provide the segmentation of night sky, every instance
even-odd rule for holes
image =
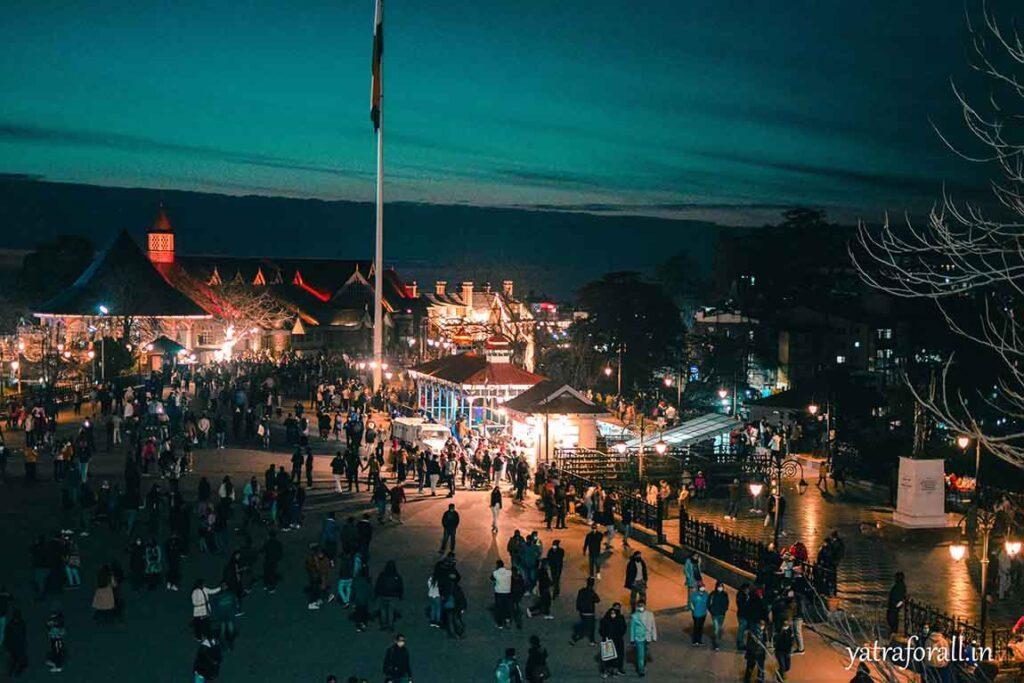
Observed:
[[[387,192],[389,199],[493,206],[558,207],[757,223],[790,204],[823,205],[838,219],[879,218],[882,211],[920,210],[946,187],[967,192],[980,184],[978,170],[951,156],[928,123],[956,130],[958,113],[950,95],[950,79],[968,79],[963,0],[899,2],[664,0],[449,0],[438,2],[387,0],[384,74]],[[0,36],[0,173],[38,174],[48,179],[103,184],[372,201],[374,140],[368,114],[372,0],[260,2],[6,0]]]

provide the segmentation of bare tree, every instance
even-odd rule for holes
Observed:
[[[967,16],[973,50],[972,67],[985,78],[992,91],[984,106],[976,104],[954,83],[953,89],[971,144],[981,150],[976,154],[955,146],[943,132],[936,129],[943,141],[958,155],[971,162],[989,164],[996,169],[990,208],[968,201],[957,201],[946,192],[921,226],[908,220],[896,226],[887,219],[879,231],[862,225],[849,253],[866,283],[895,297],[933,301],[951,331],[997,357],[999,368],[995,396],[973,397],[955,386],[951,375],[954,359],[952,353],[945,361],[936,390],[924,391],[912,385],[910,389],[923,409],[954,431],[976,437],[985,448],[1010,463],[1024,467],[1024,430],[996,433],[978,415],[978,405],[994,409],[1011,418],[1024,418],[1024,329],[1020,320],[1024,291],[1024,71],[1024,41],[1015,28],[1008,32],[984,3],[977,17]]]

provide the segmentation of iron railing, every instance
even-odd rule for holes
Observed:
[[[952,616],[928,604],[911,599],[906,599],[903,610],[903,626],[905,635],[917,635],[923,640],[926,636],[924,629],[925,625],[942,633],[948,638],[956,637],[966,644],[975,643],[979,646],[991,648],[993,658],[999,660],[1008,657],[1007,646],[1010,640],[1011,628],[989,628],[983,633],[975,623],[963,618]]]
[[[634,524],[642,526],[654,532],[659,543],[664,542],[663,517],[661,513],[660,506],[647,503],[644,499],[623,489],[619,497],[620,513],[626,509],[631,511]],[[599,483],[564,469],[554,468],[551,475],[572,484],[580,496],[589,488]]]
[[[773,555],[766,544],[740,535],[725,531],[708,522],[704,522],[688,515],[681,515],[679,522],[679,545],[692,549],[754,575],[759,581],[766,582],[772,579],[777,567],[769,566],[767,559]],[[809,562],[795,562],[794,567],[798,566],[803,575],[820,595],[825,596],[835,595],[837,590],[837,578],[835,569],[827,566]]]

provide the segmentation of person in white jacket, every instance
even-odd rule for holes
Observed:
[[[195,636],[197,640],[201,640],[210,634],[210,619],[211,613],[210,596],[220,592],[221,588],[206,588],[203,579],[198,579],[195,583],[191,595],[191,599],[193,607],[193,615],[192,622]]]
[[[653,612],[647,610],[645,601],[641,600],[637,602],[636,611],[632,612],[630,623],[630,639],[636,648],[636,662],[637,672],[640,677],[644,677],[646,660],[647,644],[657,640],[657,628]]]

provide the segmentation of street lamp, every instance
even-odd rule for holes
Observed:
[[[758,499],[763,489],[763,484],[754,480],[748,486],[750,492],[753,498],[753,503],[754,507],[750,510],[753,512],[760,512],[758,501]]]
[[[814,416],[818,413],[819,409],[818,405],[814,403],[813,403],[809,405],[808,406],[808,411],[810,415]]]
[[[101,331],[101,355],[100,360],[101,382],[105,382],[105,333]],[[102,317],[106,316],[110,313],[110,309],[106,305],[100,304],[98,308],[99,315]]]
[[[975,437],[975,497],[977,498],[980,494],[980,468],[981,446],[981,439]],[[957,445],[961,450],[966,451],[972,441],[970,435],[959,435],[956,440]]]
[[[949,546],[950,557],[955,561],[961,561],[966,555],[967,548],[962,538],[966,533],[968,522],[968,517],[973,514],[977,521],[977,527],[982,536],[982,551],[980,559],[981,571],[981,600],[980,629],[983,647],[986,629],[988,613],[988,583],[989,549],[992,532],[999,518],[999,511],[978,507],[976,494],[972,509],[958,521],[958,525],[961,530],[961,539]],[[1011,542],[1008,537],[1006,544],[1008,555],[1011,543],[1019,553],[1020,542]]]
[[[615,445],[615,449],[620,455],[624,455],[627,451],[627,447],[624,442],[620,442]]]
[[[723,400],[726,399],[729,394],[728,390],[724,388],[720,388],[717,393],[718,393],[719,398]]]
[[[660,441],[655,444],[655,451],[660,455],[664,455],[667,450],[667,445],[664,441]]]
[[[1022,546],[1021,541],[1013,541],[1008,537],[1004,543],[1004,547],[1006,551],[1008,556],[1012,558],[1019,554],[1021,550]]]
[[[605,375],[608,377],[610,377],[612,373],[612,369],[610,366],[606,365],[603,370]]]
[[[16,373],[17,381],[17,389],[20,394],[21,391],[21,371],[20,369],[21,365],[19,360],[15,360],[10,363],[10,365],[12,372]]]

